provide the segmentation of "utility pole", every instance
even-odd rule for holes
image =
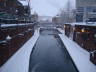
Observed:
[[[30,20],[30,16],[31,12],[30,7],[30,0],[28,0],[28,20]]]
[[[67,20],[68,18],[67,22],[70,23],[70,9],[71,11],[70,7],[71,5],[70,4],[70,0],[68,0],[67,5]]]
[[[28,12],[30,16],[30,0],[28,0]]]

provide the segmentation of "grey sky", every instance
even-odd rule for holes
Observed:
[[[65,10],[66,6],[66,2],[69,0],[31,0],[31,4],[30,2],[33,12],[34,12],[34,11],[38,13],[39,15],[52,16],[56,15],[60,10],[60,9],[64,8]],[[70,0],[73,5],[74,3],[74,1],[76,0]]]

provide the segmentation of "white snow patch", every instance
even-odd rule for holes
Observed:
[[[31,53],[33,47],[37,40],[39,36],[39,30],[36,30],[34,34],[30,39],[30,40],[25,43],[20,49],[20,50],[17,51],[5,64],[0,68],[0,72],[28,72],[29,66],[30,53]]]
[[[6,38],[6,40],[11,40],[12,38],[12,37],[8,35]]]
[[[19,3],[20,1],[23,5],[24,6],[28,6],[28,1],[24,0],[26,1],[21,1],[19,0]]]
[[[35,24],[33,23],[23,23],[21,24],[1,24],[1,27],[5,27],[3,28],[8,27],[20,26],[31,25]]]
[[[85,22],[75,22],[73,23],[67,23],[65,24],[70,24],[74,26],[75,25],[81,25],[92,26],[96,26],[96,22],[89,22],[91,23],[87,22],[89,23]]]

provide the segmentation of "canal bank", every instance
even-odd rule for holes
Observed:
[[[60,32],[56,30],[40,30],[40,34],[39,39],[38,39],[36,44],[35,44],[34,48],[31,53],[30,57],[29,68],[29,72],[78,72],[78,71],[74,65],[72,60],[66,49],[64,45],[60,39],[58,35],[59,33],[60,35]]]
[[[21,47],[20,50],[17,51],[5,64],[0,68],[0,72],[28,72],[29,66],[29,64],[30,54],[39,36],[39,29],[36,29],[34,35]]]
[[[63,34],[59,34],[60,37],[67,50],[71,57],[74,63],[79,71],[80,72],[96,72],[96,65],[92,64],[92,62],[90,60],[90,56],[89,52],[88,52],[82,48],[76,43],[69,38],[65,36],[64,30],[60,29],[57,29]]]

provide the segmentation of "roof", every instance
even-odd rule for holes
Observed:
[[[73,26],[77,25],[88,26],[95,26],[96,28],[96,22],[88,22],[90,23],[82,22],[77,23],[79,22],[75,23],[66,23],[64,24],[69,24]]]

